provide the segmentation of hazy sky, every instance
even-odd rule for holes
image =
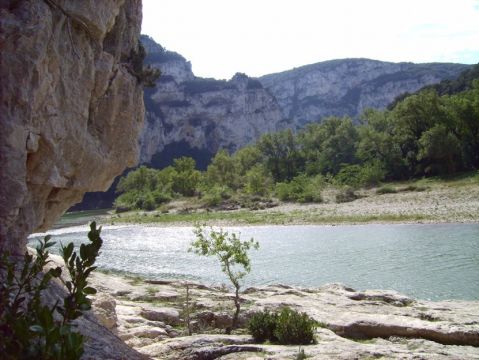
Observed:
[[[230,79],[236,72],[243,72],[251,76],[258,76],[330,59],[363,57],[387,61],[479,63],[479,0],[237,0],[143,0],[143,33],[151,36],[168,50],[176,51],[191,61],[194,73],[198,76]]]

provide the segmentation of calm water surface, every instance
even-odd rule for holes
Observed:
[[[479,224],[440,224],[418,225],[362,225],[340,226],[275,226],[229,227],[224,230],[240,232],[243,240],[253,237],[260,242],[260,250],[251,252],[252,271],[245,280],[245,286],[279,283],[314,287],[333,282],[340,282],[357,289],[392,289],[420,299],[456,299],[479,300]],[[201,257],[187,252],[190,243],[194,238],[191,227],[120,226],[105,226],[102,232],[104,243],[98,264],[101,268],[141,275],[150,278],[175,278],[196,280],[208,284],[228,283],[220,270],[219,264],[213,259]],[[54,240],[65,243],[72,241],[78,243],[86,238],[87,226],[54,230],[50,232]],[[32,243],[39,235],[34,235],[30,237]]]

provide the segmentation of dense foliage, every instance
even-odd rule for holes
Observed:
[[[255,341],[260,342],[268,341],[286,345],[307,345],[313,343],[315,330],[318,324],[315,320],[310,318],[307,314],[298,312],[287,307],[278,312],[271,312],[267,310],[254,314],[248,324],[248,328],[249,332],[253,337]]]
[[[197,172],[193,159],[178,159],[174,166],[159,170],[153,170],[141,167],[120,181],[118,191],[123,193],[116,201],[117,208],[150,210],[175,197],[197,195],[206,206],[216,206],[227,203],[243,204],[245,197],[264,199],[272,196],[284,201],[307,202],[322,202],[321,192],[327,183],[343,189],[337,201],[349,201],[355,199],[354,190],[361,187],[377,186],[383,181],[400,180],[437,175],[447,175],[479,168],[479,79],[474,79],[478,74],[477,65],[457,80],[443,83],[437,88],[446,95],[439,95],[436,88],[429,87],[397,102],[393,108],[382,111],[369,109],[364,112],[358,125],[349,118],[328,117],[320,123],[312,123],[296,133],[289,129],[264,135],[253,145],[246,146],[231,155],[224,150],[219,150],[204,173]],[[467,89],[454,93],[453,89]]]
[[[16,262],[4,253],[0,261],[0,351],[3,359],[79,359],[83,353],[83,336],[76,331],[72,321],[81,316],[83,312],[91,308],[91,302],[86,295],[97,293],[95,289],[88,286],[88,277],[95,268],[94,264],[99,253],[102,242],[100,231],[93,222],[88,236],[90,243],[81,245],[79,254],[75,253],[73,243],[61,247],[61,254],[69,274],[69,279],[61,277],[62,267],[46,267],[50,262],[48,249],[56,243],[50,241],[50,236],[46,236],[39,244],[36,249],[36,258],[26,252],[21,263],[21,268],[17,268]],[[58,301],[52,305],[48,305],[43,302],[43,292],[49,287],[51,278],[56,278],[66,286],[67,294],[62,303]]]

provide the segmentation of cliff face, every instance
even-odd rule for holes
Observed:
[[[31,232],[45,230],[69,207],[80,200],[86,191],[105,190],[110,186],[112,179],[127,167],[135,165],[138,158],[138,137],[143,121],[142,87],[131,73],[132,54],[137,51],[141,20],[141,0],[74,1],[70,0],[1,1],[0,4],[0,141],[0,248],[23,252],[26,236]]]
[[[155,91],[145,92],[146,124],[141,143],[141,162],[150,162],[154,154],[161,154],[170,144],[180,144],[192,148],[191,156],[206,150],[210,154],[222,148],[233,151],[255,140],[264,133],[288,127],[296,129],[302,128],[306,123],[319,121],[324,117],[333,115],[358,117],[364,109],[369,107],[383,109],[398,96],[406,92],[414,92],[427,85],[455,77],[469,66],[458,64],[430,64],[390,63],[364,59],[350,59],[329,61],[301,67],[281,73],[268,75],[255,79],[239,73],[228,81],[199,78],[192,73],[190,63],[177,53],[166,51],[150,38],[143,36],[142,40],[148,52],[147,61],[163,71]],[[185,155],[168,149],[168,156]]]
[[[238,73],[229,81],[199,78],[195,77],[191,70],[191,65],[181,55],[166,51],[146,36],[141,39],[148,53],[146,61],[150,64],[161,69],[162,74],[155,89],[145,91],[146,121],[141,143],[141,162],[149,162],[153,155],[168,145],[183,142],[192,148],[213,153],[220,148],[235,150],[258,138],[262,133],[276,131],[282,118],[281,110],[274,98],[258,81]]]
[[[366,108],[384,109],[398,96],[405,93],[413,93],[427,85],[437,83],[442,80],[455,78],[469,65],[436,63],[428,64],[398,63],[384,62],[366,59],[343,59],[324,62],[305,66],[285,72],[263,76],[259,80],[273,95],[280,105],[284,117],[290,118],[296,128],[300,128],[309,122],[316,122],[324,117],[333,115],[340,116],[348,115],[354,118],[358,117]]]

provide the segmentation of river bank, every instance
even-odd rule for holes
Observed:
[[[356,191],[357,198],[351,202],[336,203],[337,188],[327,188],[322,192],[323,204],[301,204],[276,201],[274,207],[259,209],[236,209],[227,211],[214,209],[206,209],[188,199],[174,201],[160,210],[150,211],[135,211],[111,215],[104,220],[110,223],[127,223],[175,225],[173,226],[190,225],[196,222],[219,226],[234,225],[273,224],[295,225],[302,224],[328,224],[332,225],[347,224],[382,223],[479,223],[479,175],[469,175],[463,178],[459,177],[450,180],[427,179],[398,183],[391,183],[386,186]]]
[[[232,295],[226,288],[211,287],[191,282],[188,287],[188,306],[192,336],[188,336],[186,321],[186,283],[175,281],[146,281],[141,279],[97,272],[92,275],[91,282],[99,291],[94,300],[94,313],[101,322],[137,351],[153,359],[296,359],[299,352],[298,346],[285,346],[270,344],[255,344],[244,327],[253,313],[263,309],[273,310],[288,306],[312,316],[320,324],[316,331],[316,344],[301,347],[310,359],[390,358],[399,359],[479,359],[479,301],[450,301],[432,302],[415,300],[392,291],[356,291],[339,284],[331,284],[316,288],[303,288],[278,285],[248,288],[241,295],[242,302],[241,327],[231,335],[224,335],[224,329],[230,326],[233,308]]]

